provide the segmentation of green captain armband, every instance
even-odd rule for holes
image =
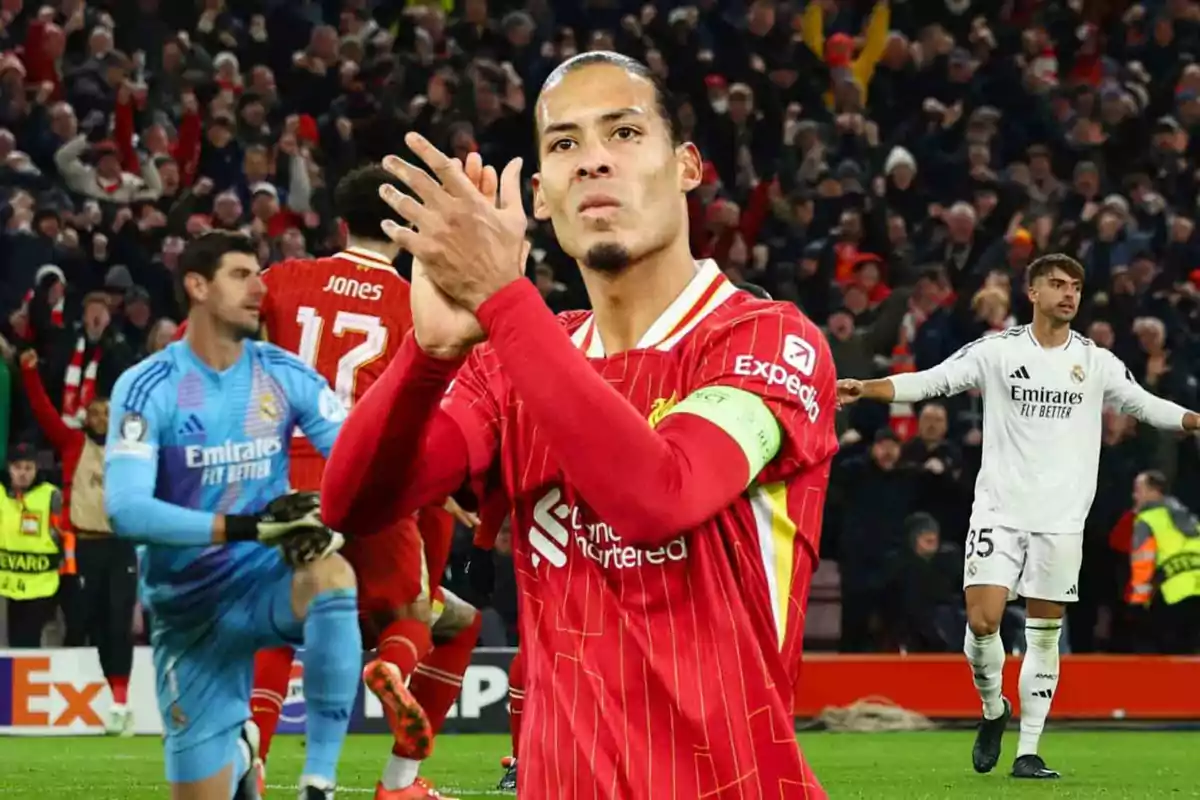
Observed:
[[[760,397],[744,390],[727,386],[710,386],[695,390],[666,414],[687,413],[704,418],[729,434],[744,452],[750,467],[747,484],[753,481],[770,460],[776,456],[781,448],[782,436],[779,423]]]

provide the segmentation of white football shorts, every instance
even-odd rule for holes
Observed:
[[[965,547],[964,586],[993,585],[1007,587],[1009,601],[1021,597],[1061,603],[1070,603],[1078,601],[1078,583],[1082,557],[1083,534],[1044,534],[1003,527],[972,527],[968,533]]]

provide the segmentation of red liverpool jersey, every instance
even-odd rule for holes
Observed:
[[[538,798],[824,798],[795,741],[792,706],[799,666],[810,577],[815,566],[830,464],[837,447],[835,431],[835,371],[828,347],[818,328],[792,305],[762,301],[735,289],[712,262],[703,262],[695,278],[633,350],[607,357],[589,312],[564,316],[573,340],[603,377],[655,426],[672,406],[703,386],[739,387],[763,398],[783,430],[781,449],[741,497],[701,526],[651,550],[623,544],[620,532],[598,517],[565,478],[542,435],[509,386],[498,358],[486,344],[477,348],[458,374],[442,405],[464,431],[474,475],[495,474],[512,504],[521,639],[528,674],[519,793]]]
[[[262,315],[268,340],[294,353],[324,376],[348,408],[378,379],[412,326],[408,282],[399,276],[385,256],[363,248],[352,247],[329,258],[288,260],[277,264],[266,271],[263,277],[268,289]],[[294,476],[311,473],[310,465],[296,462],[321,458],[314,448],[297,432],[292,454]],[[293,488],[312,489],[320,487],[306,485]]]

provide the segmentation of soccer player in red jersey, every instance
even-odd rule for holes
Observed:
[[[824,798],[795,741],[792,708],[809,582],[813,571],[835,437],[835,373],[829,350],[818,328],[793,305],[763,301],[734,288],[713,262],[695,262],[689,251],[685,194],[701,182],[701,155],[680,137],[659,84],[644,65],[615,53],[589,52],[566,61],[549,76],[536,104],[539,169],[533,180],[535,217],[552,222],[559,244],[579,262],[594,311],[555,318],[524,274],[526,216],[521,204],[519,160],[499,175],[451,160],[415,133],[405,139],[437,177],[391,156],[384,163],[418,198],[383,189],[386,200],[414,229],[386,223],[387,233],[416,257],[412,288],[414,330],[389,368],[349,416],[328,463],[322,493],[327,522],[350,533],[454,491],[467,482],[501,486],[513,505],[514,549],[528,695],[524,713],[519,793],[538,798]]]
[[[360,614],[365,644],[379,655],[364,669],[365,684],[380,698],[396,740],[376,796],[388,800],[416,800],[438,796],[417,774],[419,762],[430,753],[434,732],[457,695],[466,666],[461,652],[466,649],[466,662],[479,633],[478,612],[458,598],[437,596],[437,620],[443,646],[435,657],[433,645],[434,599],[425,557],[424,539],[434,542],[437,562],[443,564],[450,545],[442,509],[421,509],[422,526],[438,533],[424,536],[413,513],[392,517],[370,532],[347,541],[342,551],[358,577]],[[398,181],[376,165],[351,172],[337,186],[334,203],[348,231],[348,248],[330,258],[283,261],[263,274],[268,290],[262,313],[266,337],[294,353],[325,376],[348,407],[378,379],[411,328],[409,285],[391,266],[399,248],[380,233],[379,225],[391,212],[379,197],[379,186]],[[260,755],[265,761],[287,688],[293,657],[290,647],[261,651],[257,657],[252,712],[261,732]],[[301,435],[292,442],[291,488],[302,491],[319,488],[326,461]],[[427,672],[448,678],[418,680],[438,711],[437,726],[429,718],[414,685],[408,686],[424,660]]]

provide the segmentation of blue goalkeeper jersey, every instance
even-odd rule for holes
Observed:
[[[270,557],[270,549],[253,541],[211,546],[215,514],[255,514],[289,489],[289,448],[297,426],[320,452],[327,456],[347,411],[323,377],[290,353],[266,342],[246,341],[239,361],[224,371],[214,370],[196,356],[187,341],[180,341],[141,362],[120,376],[113,391],[106,449],[106,507],[115,534],[139,543],[143,601],[159,614],[186,614],[189,608],[204,608],[226,579]]]

